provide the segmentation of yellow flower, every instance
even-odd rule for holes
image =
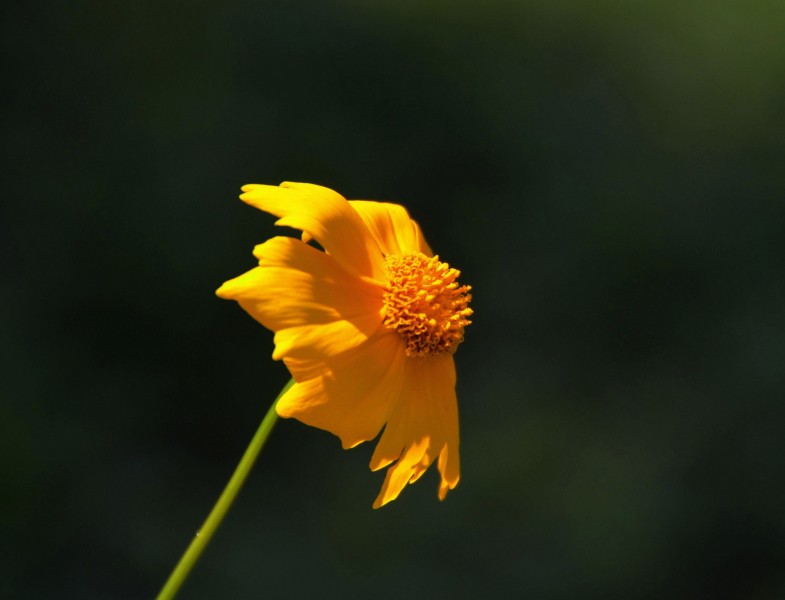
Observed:
[[[464,327],[470,323],[470,287],[457,284],[459,272],[433,255],[419,227],[401,205],[369,201],[349,201],[328,188],[311,184],[284,182],[281,186],[245,185],[240,199],[279,218],[276,224],[302,230],[302,241],[291,237],[275,237],[253,249],[260,266],[222,285],[216,294],[223,298],[236,300],[255,319],[275,333],[273,358],[284,362],[296,383],[278,402],[277,413],[336,434],[347,449],[374,438],[384,429],[369,465],[374,471],[391,465],[373,508],[395,499],[407,484],[415,482],[437,458],[441,481],[438,494],[441,500],[459,482],[458,421],[453,354],[463,339]],[[306,243],[314,239],[325,251]]]

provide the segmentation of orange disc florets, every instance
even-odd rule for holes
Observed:
[[[388,281],[384,295],[385,311],[384,324],[399,334],[405,342],[407,356],[418,357],[446,353],[454,353],[464,338],[464,328],[472,322],[468,318],[474,312],[467,306],[471,299],[470,286],[460,286],[457,281],[460,271],[439,260],[438,255],[430,258],[418,252],[408,254],[388,256],[384,262]]]

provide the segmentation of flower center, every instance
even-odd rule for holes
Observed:
[[[471,299],[470,286],[460,286],[457,281],[460,271],[439,260],[438,255],[430,258],[418,252],[388,256],[384,262],[388,281],[384,294],[385,312],[384,325],[400,334],[405,342],[407,356],[416,357],[447,353],[454,353],[464,338],[464,328],[472,322],[468,318],[474,312],[467,306]]]

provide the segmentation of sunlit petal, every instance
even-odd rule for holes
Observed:
[[[276,224],[301,230],[320,243],[331,256],[350,274],[384,280],[383,257],[378,245],[356,212],[340,194],[322,186],[285,182],[278,186],[250,184],[243,186],[240,198],[248,204],[279,217]]]
[[[276,237],[256,247],[254,251],[260,266],[224,284],[217,292],[220,297],[237,300],[247,312],[266,327],[276,332],[274,358],[279,359],[288,354],[310,356],[331,356],[363,343],[380,327],[382,302],[381,287],[349,275],[328,255],[294,238]]]

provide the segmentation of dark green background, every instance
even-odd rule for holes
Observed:
[[[384,476],[367,471],[372,444],[345,453],[335,437],[297,422],[281,421],[233,511],[185,588],[181,598],[702,598],[775,599],[785,594],[785,2],[441,1],[203,2],[43,2],[3,9],[3,185],[0,229],[2,556],[0,595],[11,598],[150,598],[155,594],[225,483],[270,402],[288,378],[283,365],[271,362],[272,336],[234,304],[213,297],[217,285],[253,266],[252,246],[275,234],[271,218],[236,200],[240,184],[294,180],[324,184],[349,197],[401,201],[422,225],[432,246],[474,286],[476,318],[458,355],[463,481],[444,503],[437,502],[434,472],[379,512],[370,507]]]

